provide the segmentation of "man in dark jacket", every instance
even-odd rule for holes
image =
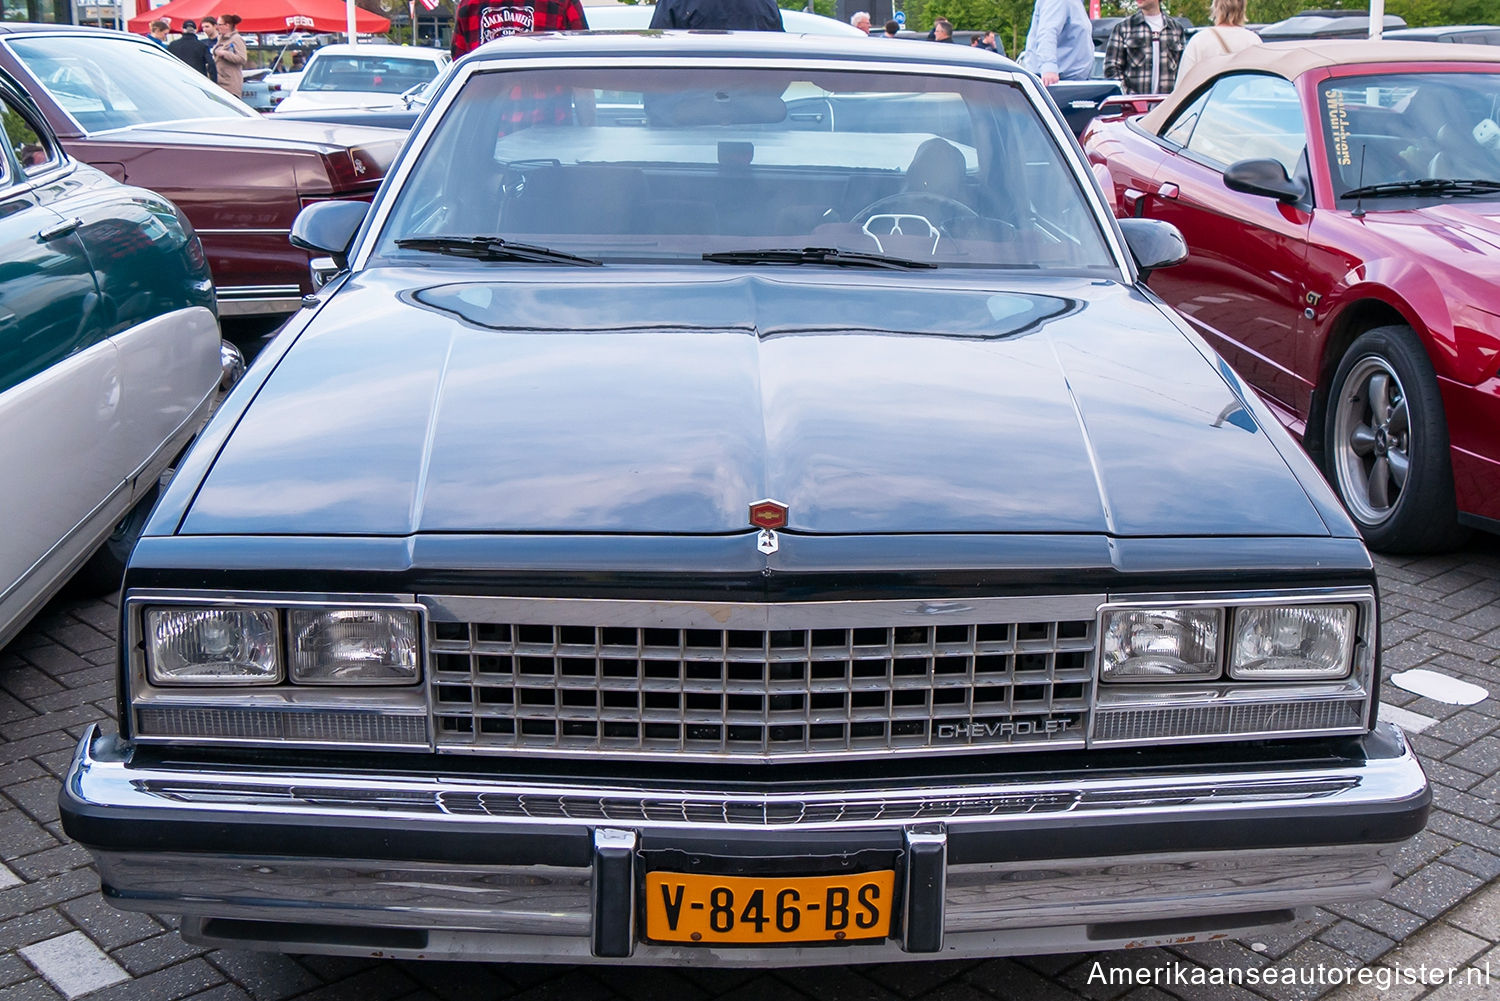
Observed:
[[[749,30],[783,31],[780,10],[774,0],[659,0],[650,23],[650,29]]]
[[[168,51],[208,78],[213,79],[213,61],[210,49],[197,37],[195,21],[188,20],[183,22],[183,34],[167,46]]]

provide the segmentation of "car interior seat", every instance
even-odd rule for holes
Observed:
[[[933,194],[969,204],[966,161],[961,151],[948,141],[940,138],[932,138],[922,143],[918,148],[905,174],[902,191]]]

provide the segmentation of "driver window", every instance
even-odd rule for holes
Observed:
[[[1301,107],[1294,86],[1286,79],[1260,74],[1238,74],[1221,78],[1211,89],[1186,146],[1188,150],[1214,163],[1225,166],[1241,160],[1268,158],[1280,162],[1291,177],[1296,172],[1307,142]]]
[[[25,114],[4,95],[0,95],[3,100],[3,128],[7,139],[23,172],[29,175],[40,172],[60,162],[60,157],[56,148],[48,139],[45,132],[35,127]]]

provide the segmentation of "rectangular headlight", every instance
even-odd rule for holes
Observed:
[[[288,653],[290,681],[300,685],[409,685],[419,680],[420,628],[418,612],[408,609],[363,608],[293,608],[288,611]]]
[[[1237,679],[1284,680],[1316,680],[1344,678],[1351,670],[1357,616],[1355,606],[1346,604],[1244,607],[1236,609],[1230,651],[1229,675]]]
[[[148,677],[153,684],[169,685],[208,684],[252,685],[273,684],[282,679],[278,642],[278,619],[276,610],[267,608],[208,608],[172,607],[148,609],[145,617]]]
[[[1220,673],[1219,642],[1221,611],[1217,608],[1161,608],[1157,609],[1116,609],[1105,611],[1102,624],[1102,661],[1101,680],[1107,682],[1154,682],[1199,681],[1217,678]]]

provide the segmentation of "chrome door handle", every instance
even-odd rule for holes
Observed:
[[[50,240],[73,233],[82,223],[81,218],[64,219],[56,224],[42,229],[37,235],[41,240]]]
[[[1175,183],[1169,182],[1164,182],[1159,187],[1156,193],[1158,197],[1165,199],[1170,199],[1174,200],[1178,197],[1179,189]]]

